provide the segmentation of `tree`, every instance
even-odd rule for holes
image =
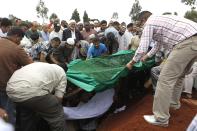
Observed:
[[[80,17],[78,12],[76,8],[72,14],[71,19],[76,20],[74,21],[78,22],[80,21]]]
[[[54,13],[53,12],[49,18],[49,20],[54,22],[58,17],[57,14]]]
[[[177,16],[179,14],[177,12],[173,12],[175,13],[173,14]]]
[[[84,24],[85,22],[89,22],[89,18],[87,13],[88,12],[84,11],[83,20]]]
[[[138,0],[134,0],[136,1],[134,2],[131,10],[129,14],[129,16],[130,16],[132,21],[136,21],[138,16],[141,11],[142,7],[141,8],[140,4]]]
[[[184,17],[191,20],[195,22],[197,22],[197,11],[195,9],[191,9],[191,11],[188,11],[186,12]]]
[[[114,12],[111,18],[112,19],[113,19],[117,20],[118,18],[118,13],[116,12]]]
[[[172,13],[170,12],[165,12],[161,15],[172,15]]]
[[[18,18],[12,14],[9,14],[8,18],[11,20],[13,25],[16,26],[16,20],[20,19]]]
[[[195,9],[196,7],[195,8],[196,0],[181,0],[181,2],[186,4],[187,5],[191,6],[191,9]]]
[[[173,12],[165,12],[161,15],[178,15],[178,13],[177,12],[171,13]]]
[[[39,1],[39,2],[37,6],[36,5],[37,17],[40,18],[40,16],[43,20],[43,24],[44,22],[44,20],[47,19],[48,19],[48,18],[47,14],[49,10],[48,9],[45,5],[44,1],[40,0]]]

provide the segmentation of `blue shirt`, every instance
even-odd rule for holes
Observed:
[[[43,41],[49,41],[49,33],[47,31],[47,33],[43,31],[42,30],[41,34]]]
[[[107,52],[107,48],[106,47],[104,44],[100,43],[98,48],[96,48],[93,44],[88,50],[87,58],[91,58],[100,56],[106,52]]]

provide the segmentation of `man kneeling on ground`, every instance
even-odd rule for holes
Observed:
[[[19,120],[20,126],[19,124],[20,131],[35,131],[37,126],[36,115],[37,115],[46,121],[50,127],[51,131],[65,131],[65,121],[63,109],[61,103],[65,90],[67,82],[65,71],[68,69],[65,67],[59,67],[58,65],[38,62],[36,62],[23,67],[15,72],[10,79],[7,84],[6,90],[8,95],[16,104],[19,108]]]

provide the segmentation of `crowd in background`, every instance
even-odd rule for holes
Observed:
[[[139,45],[143,27],[141,27],[136,23],[129,23],[127,24],[124,22],[121,23],[116,20],[111,20],[108,22],[105,20],[100,21],[96,20],[83,23],[84,22],[78,22],[77,24],[75,20],[64,21],[66,20],[59,21],[61,20],[57,19],[49,24],[46,23],[42,25],[35,21],[28,24],[19,19],[12,21],[7,18],[0,18],[0,32],[1,42],[8,43],[7,38],[15,42],[19,47],[24,49],[24,51],[20,51],[20,49],[14,46],[9,46],[10,51],[16,56],[14,59],[20,59],[15,66],[10,73],[9,76],[6,74],[1,76],[0,85],[0,117],[6,118],[8,114],[9,120],[13,125],[15,122],[14,116],[10,115],[10,110],[14,108],[5,91],[6,85],[13,72],[20,67],[24,66],[33,62],[42,62],[59,65],[65,69],[67,65],[72,61],[76,59],[82,59],[84,60],[106,55],[110,55],[122,50],[136,50]],[[157,80],[162,67],[161,63],[165,61],[173,48],[168,48],[162,47],[159,52],[156,53],[155,57],[155,61],[157,66],[152,68],[151,73],[151,77],[153,85],[153,88],[156,87]],[[185,77],[185,87],[184,91],[187,97],[191,98],[192,90],[194,79],[196,75],[196,62],[192,68],[190,74]],[[153,40],[149,48],[149,50],[154,47],[156,42]],[[10,60],[3,60],[7,65],[6,61]],[[2,64],[2,67],[6,66]],[[6,76],[8,78],[2,78]],[[8,62],[8,66],[10,63]]]

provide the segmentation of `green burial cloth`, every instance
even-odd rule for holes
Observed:
[[[68,81],[69,81],[75,85],[89,92],[94,91],[98,92],[112,87],[115,85],[119,78],[127,76],[129,72],[129,70],[125,67],[127,63],[131,60],[134,55],[134,51],[129,50],[127,51],[119,51],[118,53],[108,56],[104,56],[90,59],[86,60],[76,60],[71,62],[68,66],[67,77]],[[145,63],[139,62],[135,64],[132,70],[143,70],[149,68],[151,68],[154,64],[154,58],[147,60]]]

